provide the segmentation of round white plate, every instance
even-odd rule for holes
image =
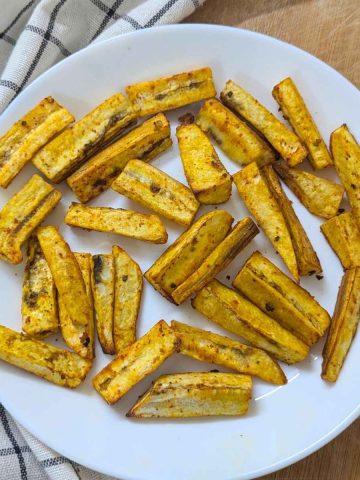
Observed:
[[[166,372],[207,371],[215,367],[177,355],[171,358],[150,378],[146,378],[112,408],[91,388],[91,379],[110,359],[97,350],[97,359],[85,383],[75,391],[63,389],[4,363],[0,365],[0,400],[15,418],[39,439],[60,453],[90,468],[128,480],[215,480],[248,479],[285,467],[311,453],[333,438],[358,417],[360,409],[360,384],[358,377],[360,338],[355,341],[337,384],[329,385],[320,379],[322,342],[315,348],[307,361],[302,364],[285,368],[289,381],[288,385],[279,388],[254,380],[254,395],[249,414],[242,418],[213,418],[209,419],[140,421],[126,418],[125,413],[157,376]],[[291,74],[303,94],[327,142],[331,131],[345,122],[359,138],[360,95],[355,87],[324,63],[297,48],[260,34],[225,27],[201,25],[180,25],[144,30],[109,40],[86,49],[57,65],[28,87],[11,105],[1,119],[1,133],[45,96],[52,95],[79,117],[110,95],[124,88],[127,84],[209,65],[213,69],[217,90],[221,90],[226,80],[231,78],[245,87],[278,116],[277,106],[271,95],[272,86]],[[45,223],[58,224],[74,251],[107,252],[115,242],[124,247],[140,264],[144,272],[165,249],[165,245],[152,245],[112,235],[69,228],[62,223],[66,209],[74,197],[66,185],[60,185],[64,194],[61,204]],[[308,278],[301,282],[332,313],[342,272],[339,262],[319,231],[320,221],[309,213],[288,193],[317,251],[324,269],[324,279]],[[160,296],[146,281],[137,331],[141,336],[159,319],[176,319],[218,332],[226,333],[193,310],[188,302],[181,307],[176,307]],[[23,265],[15,267],[2,263],[0,267],[0,322],[17,330],[21,328],[20,306]],[[258,248],[283,269],[284,265],[262,233],[218,277],[228,285],[252,251]],[[185,182],[174,134],[174,147],[153,161],[154,165]],[[111,191],[94,200],[93,205],[144,209]],[[29,165],[6,191],[0,192],[0,207],[21,187],[35,170]],[[224,206],[237,220],[248,214],[234,187],[231,201]],[[197,104],[168,114],[174,128],[181,113],[198,110]],[[171,244],[183,229],[165,220]],[[219,153],[230,173],[236,172],[239,167]],[[60,339],[53,339],[56,345],[63,345]],[[199,215],[210,209],[201,207]]]

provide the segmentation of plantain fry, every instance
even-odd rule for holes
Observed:
[[[117,354],[122,352],[136,341],[136,326],[140,305],[143,285],[142,274],[140,267],[124,250],[117,246],[113,246],[112,253],[114,259],[115,275],[115,290],[114,313],[114,328],[113,332],[114,338],[115,350]]]
[[[217,210],[203,215],[187,230],[158,258],[145,274],[145,277],[153,287],[169,300],[173,301],[171,294],[177,286],[184,282],[192,273],[198,269],[203,262],[215,248],[226,236],[231,227],[233,219],[229,213],[223,210]]]
[[[59,315],[61,331],[64,340],[67,346],[83,357],[91,359],[94,358],[95,338],[94,329],[93,306],[93,300],[91,284],[91,254],[87,253],[73,253],[79,265],[82,276],[86,287],[86,291],[91,308],[91,317],[90,317],[87,325],[81,325],[72,321],[68,315],[62,296],[59,297]]]
[[[96,197],[100,194],[108,189],[115,178],[119,175],[126,165],[129,160],[136,158],[148,162],[167,149],[172,145],[172,141],[170,137],[170,126],[168,121],[164,114],[160,113],[146,121],[94,156],[68,178],[67,183],[79,200],[84,203]]]
[[[354,137],[349,130],[346,124],[344,124],[333,132],[331,136],[330,144],[336,170],[340,178],[342,184],[345,188],[349,202],[352,208],[353,213],[358,226],[360,229],[360,181],[359,177],[360,159],[360,147]]]
[[[159,217],[155,215],[148,215],[129,210],[118,208],[118,209],[107,207],[89,207],[76,203],[72,203],[67,212],[64,220],[67,225],[93,230],[121,235],[158,244],[166,243],[168,236],[166,230]]]
[[[289,77],[283,80],[273,88],[272,94],[279,105],[284,117],[290,124],[299,138],[306,147],[309,153],[309,159],[314,169],[323,169],[334,164],[325,143],[306,105],[293,80]]]
[[[232,180],[217,154],[211,143],[205,134],[197,125],[193,124],[179,126],[176,131],[182,163],[187,180],[193,192],[200,203],[207,204],[220,204],[228,201],[231,195]]]
[[[269,163],[275,160],[275,154],[265,141],[264,141],[250,128],[233,113],[223,105],[217,99],[210,99],[203,103],[197,117],[196,122],[203,131],[212,136],[219,146],[229,158],[235,161],[241,165],[245,165],[255,161],[260,167]]]
[[[255,252],[247,261],[235,278],[233,284],[240,292],[265,313],[310,346],[318,341],[325,333],[330,323],[330,318],[328,314],[308,292],[295,283],[259,252]]]
[[[278,204],[281,210],[287,225],[291,238],[296,258],[297,265],[300,276],[304,276],[322,272],[321,264],[313,247],[293,208],[292,203],[287,197],[275,172],[272,166],[270,165],[263,167],[262,174],[271,192]]]
[[[259,131],[280,155],[290,166],[294,166],[300,163],[307,157],[308,153],[298,137],[282,123],[268,110],[262,105],[249,93],[231,80],[228,80],[220,96],[223,103],[238,114]]]
[[[115,354],[114,333],[114,315],[115,293],[115,272],[114,259],[112,254],[99,254],[93,256],[92,263],[92,283],[98,339],[104,353],[112,355]]]
[[[91,367],[92,363],[89,359],[84,359],[75,353],[60,349],[56,347],[12,330],[4,326],[0,326],[0,359],[58,385],[70,388],[76,388],[85,378]]]
[[[247,375],[215,372],[197,373],[193,372],[160,376],[151,387],[136,403],[127,414],[128,417],[145,418],[180,418],[202,416],[222,416],[226,415],[239,416],[247,413],[251,397],[252,383],[251,377]]]
[[[192,304],[195,309],[222,327],[242,337],[256,347],[263,349],[268,352],[276,358],[286,363],[291,364],[304,360],[307,356],[309,352],[309,347],[299,339],[281,326],[274,320],[261,311],[258,307],[251,303],[233,290],[225,286],[216,280],[213,280],[201,290],[192,301]]]
[[[212,76],[212,70],[208,67],[190,71],[159,79],[130,85],[126,87],[126,92],[135,109],[139,116],[144,116],[176,108],[200,101],[201,100],[215,96],[216,92]]]
[[[240,373],[256,376],[268,382],[275,384],[282,385],[287,383],[286,376],[276,361],[275,361],[263,350],[246,345],[232,339],[176,321],[172,321],[171,326],[180,340],[180,353],[199,360],[233,369]]]
[[[65,108],[60,105],[50,96],[45,98],[24,116],[13,125],[0,139],[0,186],[6,188],[36,153],[54,137],[74,121],[73,115]]]
[[[332,181],[295,168],[289,168],[285,161],[277,161],[273,165],[277,173],[298,198],[303,205],[313,214],[327,219],[331,218],[337,214],[343,197],[344,191],[343,186]]]
[[[166,323],[165,321],[161,320],[154,326],[142,337],[122,352],[102,370],[94,377],[93,382],[94,387],[107,403],[114,404],[137,383],[145,377],[153,372],[171,355],[177,351],[179,342],[175,334]]]
[[[25,268],[22,295],[22,304],[21,308],[22,318],[22,329],[24,333],[32,337],[43,338],[57,332],[59,324],[56,288],[51,272],[35,235],[29,238],[27,254],[28,254],[27,261]]]
[[[345,272],[339,290],[335,309],[327,339],[323,351],[322,378],[330,382],[335,382],[338,378],[347,355],[349,351],[359,323],[360,315],[360,268],[353,268]]]
[[[84,280],[78,263],[73,253],[68,245],[60,234],[57,228],[53,226],[40,227],[37,231],[37,236],[41,247],[54,279],[59,297],[59,301],[63,302],[71,322],[77,324],[88,326],[92,317],[92,308],[89,301]]]
[[[112,189],[177,223],[188,226],[193,220],[199,207],[199,203],[190,189],[186,186],[160,170],[140,160],[131,160],[127,164],[123,171],[112,184]]]
[[[265,179],[255,162],[233,175],[233,180],[243,201],[272,244],[275,249],[280,255],[294,278],[299,281],[299,272],[295,253],[290,234],[284,216]]]
[[[360,233],[356,221],[352,212],[347,212],[330,219],[320,226],[321,230],[331,247],[339,258],[345,270],[356,267],[360,267]]]
[[[117,136],[127,127],[136,121],[136,115],[128,101],[122,94],[119,93],[112,96],[99,105],[68,129],[59,135],[38,152],[32,159],[33,164],[49,179],[57,184],[62,181],[74,171],[90,156],[103,145]]]
[[[177,287],[172,293],[172,297],[174,301],[178,305],[182,303],[193,294],[197,292],[216,276],[219,272],[227,267],[230,263],[251,241],[259,232],[258,228],[250,218],[246,217],[237,223],[232,230],[221,243],[216,246],[215,248],[198,268]]]
[[[0,259],[15,264],[21,263],[23,256],[21,250],[22,245],[30,236],[36,228],[55,207],[61,199],[61,193],[55,189],[38,175],[33,175],[29,181],[6,203],[0,213]]]

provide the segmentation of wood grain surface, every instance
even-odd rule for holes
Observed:
[[[206,4],[185,20],[186,23],[205,23],[220,24],[244,28],[264,33],[291,43],[311,53],[331,65],[360,88],[360,0],[207,0]],[[292,466],[273,474],[263,477],[262,480],[360,480],[360,418],[336,439],[316,453]]]

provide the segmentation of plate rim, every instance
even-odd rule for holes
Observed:
[[[345,81],[355,94],[359,96],[359,89],[346,77],[324,61],[312,54],[292,44],[263,33],[231,26],[202,23],[184,23],[182,24],[176,24],[164,25],[132,31],[123,34],[119,34],[111,38],[98,41],[81,49],[70,56],[63,59],[48,69],[31,82],[25,89],[20,92],[3,113],[7,113],[17,108],[29,88],[35,86],[43,77],[57,69],[62,67],[63,62],[72,62],[83,55],[87,55],[88,50],[95,50],[102,47],[106,44],[121,42],[121,38],[136,37],[142,35],[150,35],[152,31],[165,30],[176,30],[180,31],[193,30],[212,30],[237,32],[238,34],[256,38],[262,37],[266,42],[270,42],[274,44],[279,44],[304,56],[321,63],[323,67],[343,81]],[[274,463],[262,468],[250,471],[245,475],[236,476],[226,480],[249,480],[278,471],[300,461],[323,447],[339,435],[356,420],[360,417],[360,398],[359,403],[341,422],[320,438],[302,450]],[[11,405],[7,405],[1,398],[1,402],[16,422],[22,426],[32,435],[43,443],[49,448],[77,463],[81,464],[85,467],[106,475],[115,476],[109,470],[103,469],[99,470],[98,467],[92,464],[91,459],[85,464],[78,462],[72,454],[66,452],[66,447],[60,451],[55,448],[44,439],[42,435],[35,435],[31,433],[31,420],[29,424],[26,418],[22,418],[12,413]],[[126,480],[140,480],[140,477],[132,477],[126,476]]]

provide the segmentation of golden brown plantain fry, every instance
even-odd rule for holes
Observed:
[[[306,105],[293,80],[289,77],[283,80],[273,88],[272,95],[278,103],[285,119],[289,122],[295,132],[306,147],[309,153],[309,159],[314,169],[322,169],[334,164],[325,143]]]
[[[256,347],[264,349],[278,359],[286,363],[291,364],[304,360],[307,356],[309,352],[309,347],[299,339],[281,326],[274,320],[261,311],[260,309],[233,290],[225,286],[216,280],[213,280],[201,290],[192,301],[193,307],[211,320],[228,330],[242,337]]]
[[[276,361],[275,361],[263,350],[246,345],[232,339],[176,321],[172,321],[171,326],[180,340],[180,353],[199,360],[219,365],[236,370],[237,372],[256,376],[268,382],[275,384],[282,385],[287,383],[286,376]]]
[[[290,166],[294,166],[300,163],[306,158],[308,153],[306,149],[302,144],[299,138],[282,123],[268,110],[262,105],[249,93],[231,80],[228,80],[220,96],[221,99],[229,108],[237,113],[259,131],[268,141],[284,160],[286,160]]]
[[[206,135],[197,125],[193,124],[179,126],[176,131],[182,163],[187,180],[193,192],[200,203],[207,204],[220,204],[228,201],[231,195],[232,180]]]
[[[273,165],[277,173],[298,198],[303,205],[313,214],[327,219],[331,218],[337,214],[343,197],[344,191],[343,186],[332,181],[295,168],[289,168],[285,161],[276,161]]]
[[[28,256],[24,274],[24,279],[22,293],[22,304],[21,308],[22,316],[22,329],[28,336],[42,338],[57,332],[59,324],[58,310],[57,305],[57,294],[55,284],[51,272],[35,235],[29,238],[28,247]]]
[[[114,314],[115,292],[115,272],[114,259],[112,254],[99,254],[92,257],[92,285],[94,300],[95,313],[98,339],[104,353],[112,355],[115,354],[114,333]]]
[[[333,132],[331,136],[330,144],[336,170],[340,178],[342,184],[345,188],[349,202],[358,226],[360,229],[360,178],[359,174],[360,164],[360,147],[356,140],[349,130],[346,124],[344,124]]]
[[[74,253],[77,262],[78,262],[85,285],[87,294],[91,308],[91,317],[89,320],[87,325],[81,325],[72,321],[68,314],[63,300],[61,296],[59,296],[59,315],[61,331],[64,340],[67,345],[82,357],[91,359],[94,358],[95,340],[93,309],[93,298],[91,284],[91,254],[87,253]]]
[[[114,329],[113,331],[115,348],[116,354],[120,353],[136,341],[136,325],[139,311],[143,285],[142,274],[140,267],[124,250],[117,246],[113,246],[112,253],[114,259],[115,277],[115,291],[114,314]]]
[[[92,362],[79,356],[75,353],[64,350],[58,348],[14,331],[4,326],[0,326],[0,359],[25,370],[58,385],[70,388],[76,388],[85,378],[91,367]]]
[[[265,257],[256,251],[247,261],[233,281],[233,285],[254,304],[284,327],[310,346],[319,340],[325,333],[330,323],[329,315],[308,292],[296,284]]]
[[[117,192],[124,195],[133,200],[175,222],[186,226],[190,225],[194,218],[200,205],[193,193],[189,188],[160,170],[140,160],[131,160],[127,164],[123,171],[112,184],[111,188]]]
[[[175,334],[165,321],[161,320],[154,326],[142,337],[121,353],[101,371],[97,374],[93,380],[93,386],[108,404],[115,404],[121,397],[137,383],[145,377],[153,372],[171,355],[177,351],[179,342]]]
[[[89,325],[93,314],[87,293],[85,283],[78,263],[73,253],[68,245],[60,234],[57,228],[53,226],[47,226],[38,228],[37,234],[41,247],[54,279],[59,296],[65,307],[72,323],[85,326]]]
[[[67,225],[93,230],[121,235],[158,244],[166,243],[168,236],[165,228],[159,217],[155,215],[149,215],[119,208],[118,209],[107,207],[89,207],[76,203],[72,203],[67,212],[64,221]]]
[[[287,225],[292,241],[299,273],[300,276],[304,276],[322,272],[321,264],[313,247],[293,208],[292,203],[287,197],[275,172],[272,166],[270,165],[263,167],[262,174],[271,192],[278,204],[281,210]]]
[[[172,145],[172,141],[170,137],[170,127],[167,119],[164,114],[160,113],[146,121],[138,127],[134,129],[106,148],[98,153],[87,162],[67,179],[67,183],[74,193],[82,203],[89,201],[108,189],[113,181],[121,172],[129,160],[136,158],[148,162],[167,149]]]
[[[358,326],[360,318],[360,268],[355,268],[346,271],[343,277],[339,290],[336,304],[330,328],[323,352],[322,378],[330,382],[336,382],[350,348]]]
[[[145,274],[145,277],[153,287],[169,300],[173,301],[171,294],[177,286],[184,282],[203,262],[214,249],[226,236],[231,227],[233,219],[229,213],[223,210],[217,210],[203,215],[170,246],[155,262]]]
[[[270,163],[275,160],[275,154],[266,142],[261,138],[232,112],[228,109],[216,99],[210,99],[203,103],[197,117],[196,122],[202,130],[214,138],[219,146],[229,158],[242,165],[248,164],[254,161],[260,166]]]
[[[290,272],[297,281],[299,280],[299,271],[290,233],[287,226],[284,216],[265,179],[256,163],[252,163],[240,171],[233,175],[234,182],[243,201],[272,244],[275,249],[280,255],[284,261]]]
[[[259,232],[255,223],[248,217],[246,217],[238,222],[231,231],[220,244],[218,244],[215,248],[198,268],[177,287],[172,293],[172,298],[177,305],[182,303],[193,294],[197,292],[216,276],[219,272],[227,267],[230,263],[251,241]]]
[[[356,267],[360,267],[360,233],[356,221],[352,212],[347,212],[330,219],[320,226],[321,230],[331,247],[339,258],[345,270]]]
[[[20,248],[36,228],[55,207],[61,199],[61,193],[55,189],[38,175],[33,175],[29,181],[6,203],[0,213],[0,259],[4,260],[10,263],[15,264],[21,263],[23,256]]]
[[[74,121],[73,115],[67,110],[59,104],[50,96],[45,98],[24,116],[13,125],[0,139],[0,186],[6,188],[38,151],[42,147]]]
[[[144,116],[184,106],[216,95],[216,91],[214,86],[211,69],[208,67],[203,68],[153,80],[130,85],[126,87],[126,92],[135,109],[139,116]]]
[[[252,378],[247,375],[215,372],[193,373],[182,373],[160,376],[151,387],[136,403],[127,414],[128,417],[145,418],[180,418],[202,416],[244,415],[248,410],[252,387]]]
[[[36,154],[32,160],[35,166],[48,178],[55,183],[59,183],[73,172],[90,156],[103,145],[117,136],[127,127],[136,121],[137,116],[128,101],[122,94],[118,93],[110,97],[49,143]]]

